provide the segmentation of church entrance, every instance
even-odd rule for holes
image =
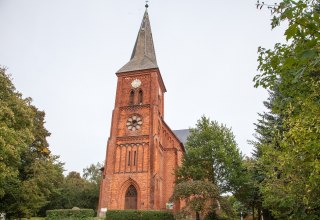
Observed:
[[[136,188],[132,185],[130,185],[125,195],[125,209],[137,209],[137,192]]]

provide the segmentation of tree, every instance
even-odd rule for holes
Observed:
[[[262,213],[264,220],[275,220],[270,215],[268,209],[263,208],[262,203],[263,199],[262,194],[260,188],[261,183],[264,179],[264,173],[261,169],[261,165],[257,163],[257,159],[255,157],[251,158],[247,157],[243,160],[243,164],[245,168],[243,174],[244,178],[242,186],[234,195],[241,204],[242,211],[243,213],[252,214],[252,217],[254,220],[257,213],[257,219],[260,220],[262,219]]]
[[[44,126],[44,121],[45,113],[39,110],[31,104],[31,98],[22,98],[22,94],[17,92],[9,77],[6,73],[6,69],[0,67],[0,187],[0,212],[6,212],[8,217],[28,217],[38,212],[48,201],[49,196],[55,191],[57,185],[62,179],[63,164],[57,160],[59,159],[50,153],[46,139],[50,134]]]
[[[320,2],[315,0],[284,0],[279,4],[271,7],[273,15],[272,25],[273,29],[285,20],[288,24],[285,34],[287,40],[286,44],[276,44],[273,50],[269,49],[259,48],[258,67],[261,73],[254,78],[256,86],[263,86],[271,91],[270,112],[264,115],[268,117],[259,120],[257,129],[259,136],[256,144],[259,154],[257,162],[263,171],[264,178],[260,186],[263,197],[263,206],[271,210],[276,219],[319,219],[320,213],[320,193],[318,187],[320,179],[320,137],[319,133],[320,121],[320,72],[319,45],[320,29],[319,8]]]
[[[306,76],[312,76],[316,77],[320,65],[319,58],[319,52],[320,22],[319,15],[320,9],[318,0],[284,0],[278,4],[270,6],[273,16],[271,25],[273,29],[285,21],[289,24],[285,32],[287,43],[285,44],[276,43],[273,50],[260,47],[258,51],[259,55],[258,60],[259,64],[258,69],[262,72],[254,77],[255,86],[262,86],[273,90],[274,86],[278,85],[279,79],[284,80],[288,77],[295,82]],[[264,3],[260,4],[258,0],[258,6],[263,7]]]
[[[183,165],[178,169],[177,174],[178,182],[190,180],[207,180],[217,185],[220,189],[221,193],[232,192],[236,192],[241,185],[241,172],[243,171],[242,160],[242,156],[237,147],[232,131],[224,125],[219,125],[219,123],[203,116],[197,123],[195,129],[192,128],[186,144],[187,153],[183,159]]]
[[[0,183],[2,187],[0,187],[0,199],[7,194],[11,187],[8,183],[11,182],[18,182],[19,168],[21,163],[20,154],[28,147],[28,143],[32,142],[32,135],[29,128],[32,122],[31,116],[32,112],[28,107],[29,99],[22,99],[20,94],[16,92],[14,87],[6,73],[4,68],[0,68]]]
[[[98,185],[83,178],[82,178],[80,174],[72,170],[65,178],[61,191],[61,198],[60,196],[61,203],[59,208],[71,208],[75,207],[86,208],[90,208],[96,210],[98,201],[99,191]]]
[[[103,168],[103,163],[99,163],[99,162],[96,164],[92,164],[89,166],[83,169],[83,178],[85,178],[87,180],[100,186],[101,181],[102,177],[102,173],[101,168]]]
[[[200,220],[200,214],[209,211],[207,210],[212,210],[212,202],[217,200],[219,198],[220,194],[218,187],[214,184],[208,181],[201,181],[197,180],[195,181],[191,180],[189,181],[182,182],[174,186],[174,192],[171,198],[171,200],[175,201],[184,200],[186,201],[186,206],[184,206],[182,212],[183,216],[190,215],[191,211],[196,213],[196,220]]]
[[[59,186],[50,198],[50,202],[41,210],[45,214],[45,210],[52,209],[70,209],[74,207],[87,208],[96,210],[98,203],[100,186],[101,178],[101,171],[100,171],[102,164],[98,163],[96,165],[92,164],[83,170],[83,177],[81,177],[80,173],[73,171],[68,173],[68,175],[63,179],[63,183],[59,185]]]
[[[196,128],[192,129],[190,134],[187,140],[186,147],[187,154],[183,157],[182,166],[176,171],[177,183],[179,187],[181,183],[184,186],[192,183],[201,185],[201,182],[212,185],[211,190],[214,185],[220,194],[229,192],[234,193],[238,192],[242,186],[244,176],[242,174],[243,169],[242,160],[242,156],[238,149],[232,133],[230,129],[223,125],[219,125],[219,123],[203,116],[196,124]],[[203,198],[202,201],[208,199],[201,194],[194,198]],[[186,188],[186,199],[189,195],[188,192],[188,188]],[[200,209],[194,209],[198,214]],[[202,208],[207,208],[204,206],[198,206]],[[180,195],[185,191],[181,190]],[[174,193],[176,193],[176,188]]]
[[[243,162],[245,169],[245,175],[247,178],[240,193],[238,193],[237,197],[242,203],[251,208],[253,217],[257,214],[258,220],[262,220],[262,214],[264,220],[274,220],[270,212],[266,207],[262,206],[263,197],[262,193],[260,189],[261,184],[265,178],[265,172],[264,165],[260,161],[263,154],[262,146],[274,143],[274,130],[276,127],[279,136],[281,133],[281,127],[283,123],[282,118],[275,114],[270,111],[274,106],[275,101],[280,94],[276,91],[270,92],[268,100],[264,102],[264,106],[267,108],[268,112],[261,113],[260,112],[258,122],[254,124],[256,125],[254,137],[257,140],[248,142],[254,146],[253,158],[246,158]]]

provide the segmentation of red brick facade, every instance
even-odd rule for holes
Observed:
[[[185,151],[184,146],[164,121],[164,95],[166,89],[157,64],[154,48],[149,17],[146,9],[142,22],[131,58],[129,62],[116,73],[118,79],[114,110],[113,111],[110,135],[107,146],[107,150],[102,182],[100,192],[99,207],[98,211],[121,209],[164,210],[172,194],[175,182],[174,170],[180,165],[182,157]],[[175,204],[175,210],[180,209],[180,204]]]
[[[115,106],[113,113],[110,137],[108,141],[106,157],[106,161],[103,173],[103,179],[100,192],[99,209],[103,208],[112,209],[125,209],[126,193],[130,185],[134,186],[137,192],[136,205],[136,209],[149,210],[147,209],[160,210],[166,209],[166,204],[169,200],[172,194],[175,180],[174,171],[181,162],[181,159],[184,153],[184,148],[182,144],[163,120],[164,110],[164,93],[166,90],[160,74],[159,69],[150,69],[117,74],[118,78]],[[135,115],[140,118],[142,123],[139,129],[133,131],[128,128],[128,119]],[[135,88],[130,84],[136,79],[140,80],[141,85]],[[175,209],[180,209],[179,205],[175,204]]]

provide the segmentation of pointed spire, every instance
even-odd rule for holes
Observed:
[[[158,68],[153,41],[150,23],[146,4],[146,9],[138,34],[133,51],[131,57],[130,61],[120,69],[117,73],[133,71],[140,70]]]

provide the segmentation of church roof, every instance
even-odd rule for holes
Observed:
[[[190,130],[188,129],[183,129],[179,130],[173,130],[173,132],[184,145],[187,141],[187,139],[190,133]]]
[[[148,13],[146,9],[138,34],[132,54],[129,62],[120,69],[117,73],[127,72],[132,71],[148,69],[158,68],[155,52],[151,29]]]

